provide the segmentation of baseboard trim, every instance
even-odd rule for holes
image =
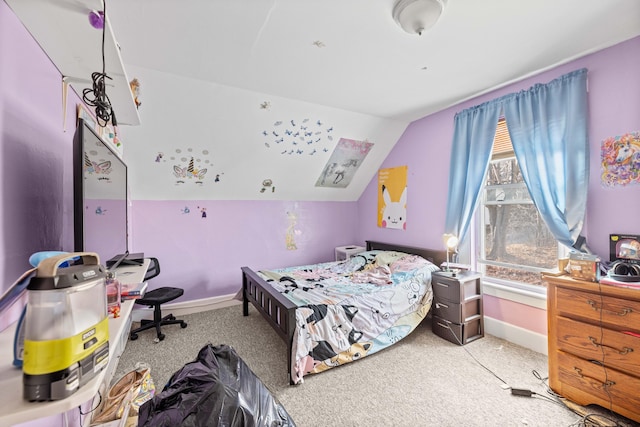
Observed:
[[[486,316],[484,318],[485,333],[514,343],[521,346],[543,354],[548,355],[548,343],[547,336],[536,332],[532,331]]]
[[[227,295],[175,303],[164,304],[162,307],[163,312],[170,312],[177,317],[190,314],[242,304],[240,300],[235,299],[236,294]],[[132,312],[132,320],[139,323],[141,319],[146,318],[146,319],[153,318],[153,309],[148,307],[136,306]]]

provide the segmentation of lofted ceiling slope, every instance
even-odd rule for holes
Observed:
[[[120,42],[125,63],[210,82],[380,117],[412,121],[465,99],[631,38],[640,34],[640,2],[633,0],[584,1],[580,0],[448,0],[440,22],[421,36],[406,33],[393,21],[392,12],[395,0],[188,0],[109,0],[108,5],[115,34]]]
[[[156,199],[253,199],[266,197],[295,200],[356,200],[411,121],[558,65],[640,35],[640,0],[585,1],[581,0],[447,0],[444,12],[437,25],[420,36],[406,33],[391,18],[395,0],[107,0],[107,11],[129,77],[141,79],[141,125],[123,130],[126,145],[125,158],[138,167],[132,179],[133,197]],[[374,143],[348,188],[323,188],[315,186],[340,139]],[[207,180],[222,175],[231,185],[189,191],[175,183],[174,166],[186,167],[195,153],[209,153],[195,157],[196,167],[207,165]],[[316,148],[307,140],[278,140],[303,122],[317,124],[312,133],[322,139]],[[266,178],[276,182],[277,191],[259,193]],[[154,164],[159,154],[166,163],[162,171]],[[295,154],[304,145],[303,154]]]

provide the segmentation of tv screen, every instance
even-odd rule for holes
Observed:
[[[99,256],[100,263],[105,265],[107,261],[117,255],[128,253],[127,167],[123,160],[112,150],[108,143],[102,140],[89,123],[82,119],[79,119],[74,140],[74,251],[96,252]]]

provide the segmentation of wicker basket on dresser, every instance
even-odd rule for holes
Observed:
[[[549,386],[558,394],[580,405],[596,404],[634,420],[640,422],[640,290],[576,280],[566,276],[557,277],[543,276],[548,285],[548,340]]]

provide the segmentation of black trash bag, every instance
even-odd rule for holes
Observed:
[[[139,408],[138,427],[182,426],[187,427],[213,426],[228,427],[295,427],[295,424],[285,409],[231,347],[227,345],[213,346],[209,343],[199,351],[197,358],[173,374],[161,393],[157,394]]]

